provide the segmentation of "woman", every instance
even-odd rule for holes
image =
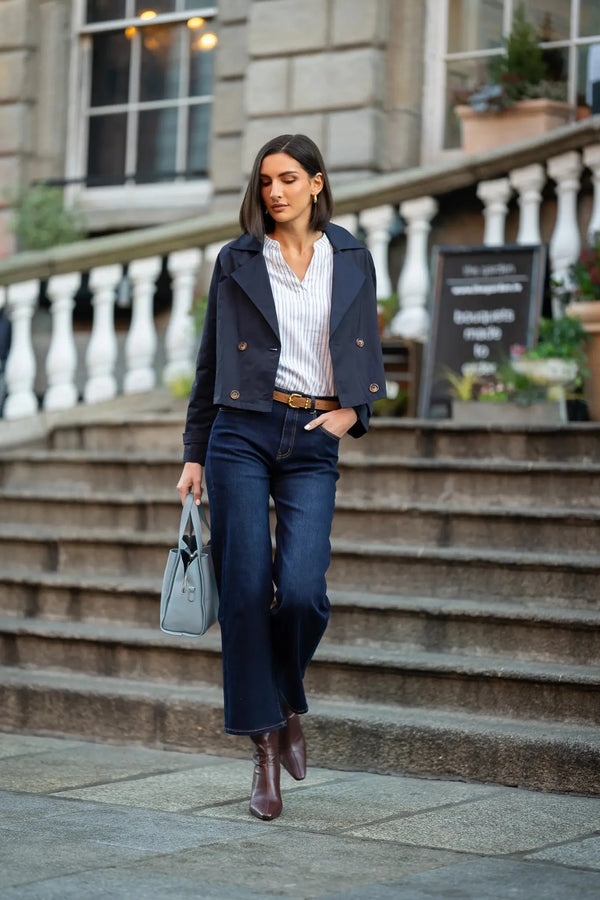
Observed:
[[[191,490],[200,503],[204,465],[210,506],[212,553],[220,592],[225,732],[250,736],[256,748],[250,812],[261,819],[273,819],[281,813],[280,762],[297,781],[306,777],[306,747],[299,717],[307,708],[302,678],[328,623],[329,608],[325,577],[330,560],[329,538],[334,506],[339,439],[347,432],[356,438],[366,432],[373,401],[383,396],[385,383],[377,322],[374,268],[368,250],[343,228],[329,224],[333,202],[324,163],[316,145],[305,135],[282,135],[268,142],[257,155],[239,214],[243,235],[223,248],[216,262],[184,434],[184,467],[177,488],[183,500]],[[276,518],[274,555],[270,536],[269,497],[273,500]]]

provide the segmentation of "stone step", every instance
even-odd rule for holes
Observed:
[[[395,454],[408,457],[441,458],[482,458],[490,459],[548,461],[596,461],[600,427],[597,423],[570,423],[553,427],[535,426],[467,426],[445,421],[375,418],[371,420],[369,433],[358,441],[346,437],[341,446],[342,453],[358,453],[366,458]],[[116,414],[97,417],[93,420],[54,426],[47,444],[55,450],[77,449],[136,452],[165,452],[181,459],[182,443],[181,434],[184,428],[185,403],[180,403],[176,410],[131,412],[126,416]]]
[[[340,480],[337,493],[340,498],[399,499],[405,502],[448,503],[482,507],[538,506],[583,509],[600,509],[600,464],[584,462],[553,463],[549,462],[492,462],[476,459],[414,459],[398,456],[383,456],[371,459],[355,454],[348,454],[340,462]],[[0,452],[0,485],[7,489],[45,489],[50,483],[53,488],[86,495],[97,490],[140,494],[151,486],[169,495],[175,488],[181,469],[181,462],[167,457],[141,454],[124,457],[109,453],[94,453],[87,451],[59,451],[31,450],[26,455],[13,451]]]
[[[354,454],[346,456],[339,464],[341,477],[338,488],[338,496],[371,499],[399,498],[406,502],[462,504],[474,507],[517,507],[533,506],[600,509],[600,464],[583,462],[555,462],[491,461],[472,458],[458,459],[413,459],[397,456],[382,456],[369,459]]]
[[[519,597],[552,601],[562,605],[566,602],[581,607],[595,607],[598,599],[595,587],[600,560],[596,554],[500,551],[492,548],[473,548],[410,546],[399,543],[368,541],[359,542],[340,539],[332,541],[332,558],[328,576],[331,586],[391,593],[406,585],[408,592],[419,595]],[[172,532],[158,531],[134,533],[128,530],[102,529],[83,530],[69,527],[22,526],[0,523],[0,553],[18,569],[88,574],[137,575],[161,579],[167,554],[174,541]]]
[[[329,594],[332,606],[330,622],[325,637],[325,643],[399,648],[476,656],[508,655],[515,659],[586,665],[600,665],[600,611],[552,608],[538,605],[523,606],[519,598],[511,603],[440,599],[331,590]],[[0,608],[2,615],[26,618],[158,628],[159,580],[128,577],[119,579],[106,575],[70,575],[59,573],[34,573],[3,570],[0,576]]]
[[[460,778],[511,785],[540,790],[571,791],[600,796],[600,728],[458,713],[431,708],[425,714],[414,707],[344,701],[310,695],[310,713],[303,720],[309,751],[309,765],[333,766],[352,770]],[[83,737],[89,739],[140,742],[148,746],[233,755],[248,755],[249,741],[223,734],[222,700],[219,689],[208,685],[175,685],[137,679],[121,679],[50,670],[31,670],[0,667],[0,705],[5,729]]]
[[[553,664],[516,660],[509,657],[473,657],[435,652],[409,651],[402,648],[321,644],[305,677],[307,689],[328,697],[378,703],[394,702],[402,705],[451,709],[470,712],[600,725],[600,671],[580,665]],[[172,637],[150,629],[83,623],[59,622],[3,617],[0,621],[0,664],[26,668],[67,669],[88,674],[192,684],[197,683],[221,684],[220,642],[218,632],[211,632],[199,640]]]
[[[332,554],[328,577],[331,588],[369,592],[396,593],[400,590],[409,595],[450,598],[479,597],[510,599],[514,598],[546,604],[585,609],[600,609],[597,587],[600,568],[600,557],[596,554],[503,551],[489,548],[435,547],[403,545],[399,543],[337,539],[332,541]],[[127,530],[103,529],[86,530],[43,526],[18,526],[0,523],[0,557],[11,561],[12,567],[20,570],[122,576],[155,577],[159,586],[168,552],[174,541],[173,534],[160,531],[133,533]]]
[[[409,545],[488,547],[498,545],[504,548],[537,550],[558,546],[563,552],[597,553],[600,509],[582,509],[547,507],[477,507],[443,503],[409,503],[392,499],[370,499],[342,496],[338,498],[332,532],[334,538],[352,538],[359,534],[368,534],[371,540],[400,542]],[[151,490],[144,493],[109,491],[69,493],[55,489],[40,490],[0,488],[0,509],[2,522],[20,524],[30,524],[33,503],[40,521],[47,525],[63,525],[123,529],[131,529],[136,532],[165,530],[171,524],[174,536],[178,525],[179,499],[174,490],[167,493]]]

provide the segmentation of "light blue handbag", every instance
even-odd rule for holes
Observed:
[[[160,629],[166,633],[193,637],[203,635],[217,619],[219,600],[209,543],[202,545],[201,519],[208,532],[209,527],[204,510],[194,503],[193,494],[189,493],[184,503],[180,522],[178,547],[170,549],[163,579],[160,609]]]

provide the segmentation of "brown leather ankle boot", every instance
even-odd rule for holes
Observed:
[[[251,736],[256,748],[254,756],[255,764],[250,805],[249,809],[251,814],[263,820],[271,820],[279,816],[282,810],[282,802],[280,788],[279,736],[277,731]]]
[[[287,722],[286,727],[279,731],[279,750],[281,763],[291,776],[296,780],[303,780],[306,775],[306,743],[302,729],[299,716],[284,705],[283,707]]]

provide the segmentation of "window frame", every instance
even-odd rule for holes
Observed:
[[[160,25],[184,23],[196,15],[216,23],[218,9],[216,4],[199,1],[194,8],[158,14],[148,21],[134,15],[100,22],[86,23],[86,0],[75,0],[72,7],[71,30],[71,52],[69,72],[67,131],[67,150],[65,156],[65,200],[70,205],[76,205],[85,213],[91,230],[109,229],[118,226],[130,227],[177,219],[188,210],[189,216],[209,206],[212,195],[211,177],[186,178],[183,174],[163,181],[137,183],[130,176],[120,185],[87,186],[89,120],[95,115],[91,106],[92,56],[92,39],[94,34],[134,27],[138,29]],[[170,99],[140,102],[134,92],[133,101],[129,102],[132,95],[131,86],[139,70],[134,71],[135,61],[132,53],[132,69],[130,73],[130,88],[127,103],[103,107],[102,112],[124,112],[137,121],[140,112],[146,110],[199,106],[214,103],[214,82],[212,93],[197,97],[181,96]],[[125,155],[125,175],[135,173],[137,158],[137,127],[128,128]],[[179,121],[175,169],[183,172],[187,143],[181,132],[183,126]],[[135,0],[126,0],[126,12],[133,12]]]
[[[444,148],[444,134],[446,107],[446,74],[448,62],[490,57],[502,53],[502,49],[453,52],[447,53],[449,0],[440,4],[438,0],[426,0],[426,19],[424,60],[423,111],[427,110],[427,123],[424,115],[421,144],[421,163],[425,164],[446,161],[462,157],[461,148]],[[567,49],[567,100],[573,107],[577,103],[577,54],[581,47],[598,43],[599,35],[576,37],[582,0],[571,0],[570,23],[570,38],[540,44],[544,48]],[[513,16],[519,0],[504,0],[502,37],[509,35]]]

